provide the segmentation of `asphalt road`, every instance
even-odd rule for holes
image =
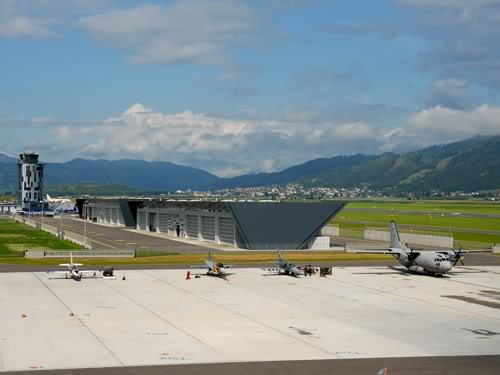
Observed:
[[[154,236],[131,231],[125,227],[101,225],[87,222],[86,229],[84,221],[66,217],[63,216],[61,225],[64,230],[74,232],[84,236],[86,234],[91,239],[91,243],[94,249],[134,249],[139,247],[160,248],[164,249],[169,247],[173,250],[179,251],[196,248],[198,247],[192,244]],[[44,223],[57,227],[60,225],[60,220],[57,216],[56,218],[44,218]],[[41,222],[41,218],[34,216],[33,221]],[[207,249],[208,247],[199,246],[200,249]]]
[[[37,374],[44,375],[199,375],[236,375],[274,374],[278,375],[301,374],[313,375],[320,374],[349,375],[376,375],[381,368],[387,367],[389,375],[498,375],[500,371],[500,356],[458,356],[453,357],[421,357],[399,358],[350,359],[342,360],[321,360],[274,362],[241,362],[210,364],[126,367],[83,369],[51,370],[37,370]],[[22,371],[18,372],[3,372],[4,375],[26,374],[32,375],[33,371]]]

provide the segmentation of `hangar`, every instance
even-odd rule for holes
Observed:
[[[81,218],[97,222],[124,226],[150,232],[164,233],[168,236],[202,241],[252,250],[267,249],[326,249],[330,247],[329,237],[321,237],[321,229],[344,208],[345,202],[312,203],[294,202],[233,202],[185,201],[150,199],[78,199],[77,204]]]

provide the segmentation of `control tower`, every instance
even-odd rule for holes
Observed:
[[[43,174],[44,164],[38,161],[39,155],[34,153],[21,153],[17,162],[18,168],[18,191],[17,195],[18,201],[21,205],[24,211],[40,211],[43,207]]]

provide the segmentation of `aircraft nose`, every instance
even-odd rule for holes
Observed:
[[[221,267],[219,270],[220,273],[223,274],[225,273],[225,271],[224,267]]]
[[[294,267],[291,269],[291,273],[295,274],[296,275],[302,274],[301,273],[301,272],[298,268]]]
[[[452,268],[451,262],[447,261],[448,262],[442,262],[441,265],[441,271],[444,273],[449,272]]]

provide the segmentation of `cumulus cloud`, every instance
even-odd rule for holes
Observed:
[[[91,126],[74,127],[62,126],[54,128],[54,133],[64,144],[70,142],[82,157],[115,159],[124,158],[137,158],[149,160],[163,160],[205,168],[219,175],[230,175],[251,172],[276,170],[317,157],[346,153],[350,153],[357,147],[362,147],[367,152],[375,152],[378,145],[376,138],[378,133],[367,124],[361,122],[338,124],[333,122],[311,123],[285,121],[280,119],[253,119],[237,120],[187,111],[173,114],[166,114],[146,107],[138,103],[132,106],[119,116]]]
[[[210,2],[198,0],[176,1],[169,5],[143,5],[131,8],[115,10],[84,18],[80,22],[81,27],[98,39],[114,47],[128,50],[132,62],[139,63],[174,63],[185,62],[210,65],[222,65],[229,60],[228,49],[246,46],[254,42],[254,36],[258,29],[258,21],[255,12],[243,0],[215,0]]]
[[[401,126],[395,128],[379,127],[364,121],[350,122],[287,120],[283,118],[261,118],[237,120],[187,111],[173,114],[163,113],[137,103],[117,117],[89,126],[57,126],[53,132],[59,141],[81,157],[110,159],[131,158],[150,160],[162,160],[202,168],[221,176],[231,176],[245,173],[275,171],[319,157],[330,157],[335,155],[359,153],[372,154],[388,151],[405,152],[440,143],[446,143],[471,137],[478,134],[489,135],[500,135],[500,107],[483,105],[470,110],[460,110],[437,106],[411,114]]]
[[[495,135],[500,134],[500,107],[496,107],[487,105],[482,105],[472,110],[468,111],[447,108],[438,106],[418,112],[410,116],[408,121],[407,130],[412,134],[428,142],[439,143],[445,143],[456,140],[467,138],[478,134],[487,135]]]

